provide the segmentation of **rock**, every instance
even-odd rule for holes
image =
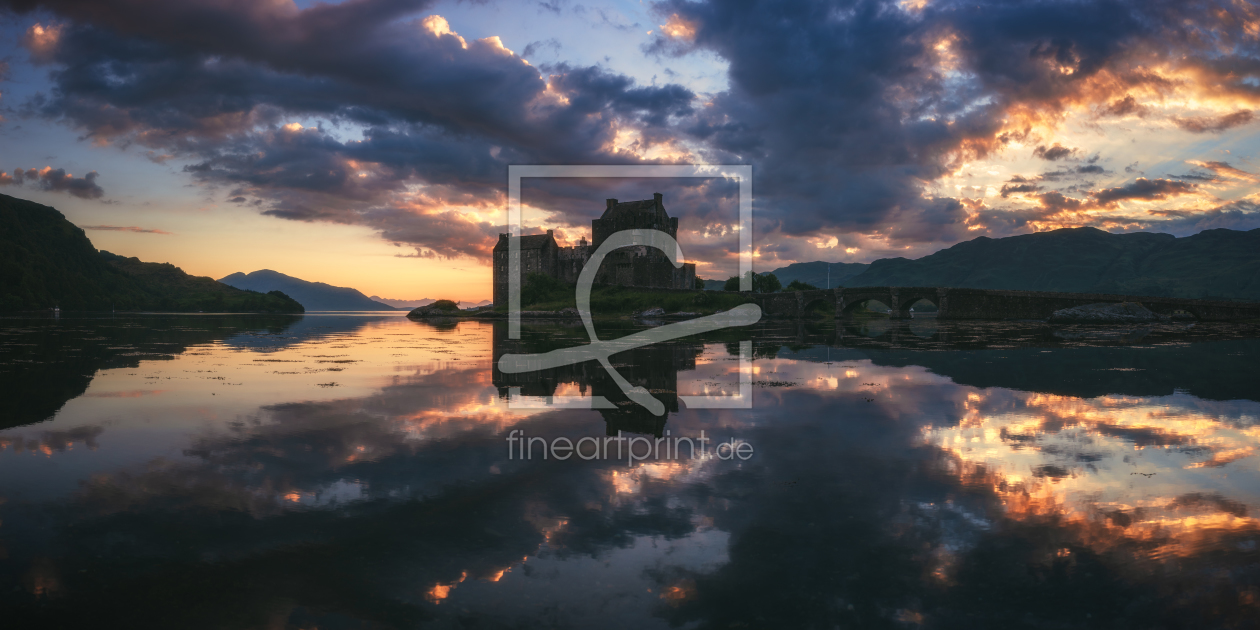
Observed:
[[[577,308],[573,307],[566,307],[558,312],[560,316],[571,317],[580,317],[580,314]]]
[[[1121,303],[1098,303],[1063,309],[1056,311],[1050,316],[1049,321],[1053,323],[1093,323],[1104,324],[1121,323],[1125,324],[1169,321],[1170,317],[1152,312],[1141,304],[1136,302],[1125,302]]]
[[[635,314],[635,317],[642,318],[653,318],[665,315],[665,310],[660,307],[651,307]]]
[[[428,305],[422,306],[415,309],[408,313],[408,318],[445,317],[456,316],[460,314],[460,310],[457,303],[450,300],[439,300]]]

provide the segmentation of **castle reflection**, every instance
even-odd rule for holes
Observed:
[[[509,400],[513,395],[552,400],[559,396],[587,398],[601,396],[616,405],[616,409],[598,409],[606,425],[606,435],[615,435],[619,432],[662,436],[670,413],[679,412],[678,372],[696,370],[696,359],[703,353],[703,345],[697,342],[679,342],[641,347],[611,356],[611,363],[630,385],[644,388],[665,406],[666,414],[658,416],[630,400],[605,369],[595,360],[525,373],[507,374],[498,369],[500,356],[508,353],[519,354],[543,352],[567,345],[569,340],[559,340],[552,334],[540,334],[524,326],[522,340],[507,339],[507,326],[496,326],[493,331],[492,380],[502,399]],[[555,332],[553,325],[545,328],[546,333]]]

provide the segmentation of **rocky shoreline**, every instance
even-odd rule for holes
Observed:
[[[1168,322],[1173,319],[1169,316],[1156,313],[1137,302],[1123,302],[1121,303],[1097,303],[1062,309],[1054,312],[1048,319],[1048,323],[1079,324],[1124,324]]]

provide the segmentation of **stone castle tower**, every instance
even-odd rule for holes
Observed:
[[[677,238],[678,219],[669,216],[664,207],[662,194],[656,192],[652,199],[626,202],[608,198],[604,213],[592,222],[593,242],[589,245],[583,240],[575,247],[559,247],[551,230],[544,235],[521,236],[521,260],[522,282],[532,273],[542,273],[568,283],[574,283],[592,254],[608,236],[625,229],[656,229]],[[645,246],[634,246],[618,249],[605,258],[596,277],[596,283],[655,288],[690,289],[694,287],[695,267],[694,263],[685,263],[681,269],[676,269],[662,252]],[[506,304],[508,297],[508,264],[509,234],[501,234],[493,252],[493,299],[495,305]]]

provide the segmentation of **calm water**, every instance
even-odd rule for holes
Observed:
[[[1176,628],[1255,627],[1260,616],[1260,384],[1260,330],[1253,326],[1173,325],[1138,331],[1045,328],[1035,324],[949,324],[932,319],[835,327],[780,323],[627,352],[612,361],[621,374],[665,403],[667,416],[657,417],[628,401],[598,363],[506,376],[492,367],[503,352],[537,352],[586,342],[580,326],[526,325],[523,340],[509,341],[502,323],[425,324],[396,316],[315,314],[302,317],[206,316],[0,321],[0,617],[5,627],[398,628],[729,628]],[[707,437],[752,449],[750,457],[653,457],[630,466],[624,458],[519,459],[506,441],[513,431],[541,438]],[[676,397],[737,395],[742,371],[752,380],[752,409],[690,409]],[[609,411],[555,407],[600,395],[618,404]],[[602,338],[631,332],[630,324],[606,324]],[[740,342],[752,340],[751,361],[740,361]]]

